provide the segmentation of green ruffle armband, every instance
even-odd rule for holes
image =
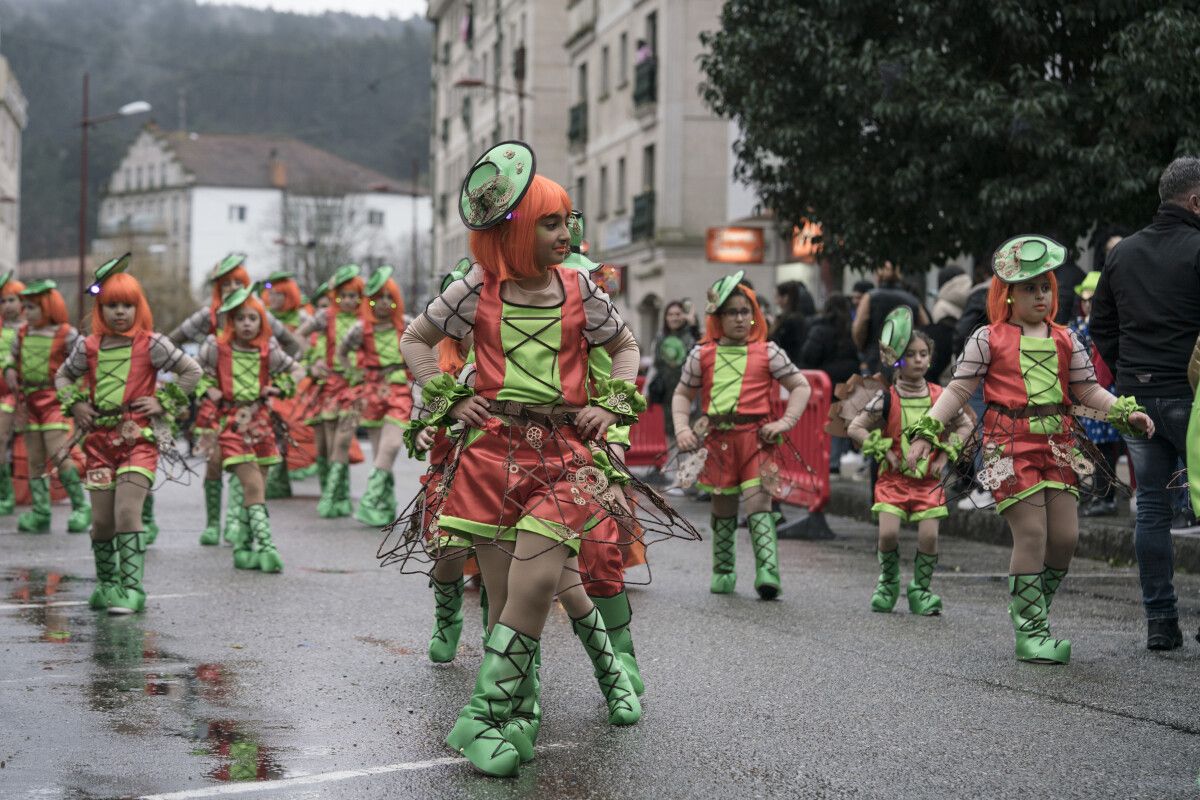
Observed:
[[[627,485],[630,481],[629,475],[617,469],[612,462],[607,452],[600,450],[594,450],[592,454],[594,465],[602,471],[608,479],[610,484]]]
[[[74,405],[79,402],[90,403],[91,399],[89,394],[86,390],[80,383],[76,382],[60,389],[56,393],[56,397],[59,402],[63,415],[72,419],[72,410]]]
[[[1131,396],[1120,396],[1111,407],[1107,415],[1107,422],[1123,435],[1132,436],[1143,436],[1144,434],[1130,424],[1129,417],[1134,413],[1146,411],[1145,407],[1137,403],[1136,399]]]
[[[910,442],[914,442],[919,438],[927,441],[936,446],[940,446],[940,437],[944,430],[944,423],[930,416],[924,416],[903,432]]]
[[[960,435],[953,431],[946,439],[938,442],[935,446],[939,449],[946,455],[949,462],[953,463],[957,461],[965,443]]]
[[[216,378],[206,374],[201,377],[193,391],[193,396],[198,400],[204,400],[209,389],[217,386],[217,382]]]
[[[644,397],[638,393],[635,385],[626,381],[602,379],[595,380],[595,393],[589,404],[605,409],[619,416],[618,425],[631,425],[636,422],[640,413],[646,410],[647,403]]]
[[[426,456],[426,450],[419,449],[416,442],[416,438],[423,429],[429,425],[428,419],[413,419],[406,422],[401,426],[403,430],[403,442],[408,452],[409,456],[419,461],[424,461]]]
[[[868,435],[861,445],[861,453],[863,457],[870,458],[881,464],[885,462],[887,452],[891,449],[893,442],[892,438],[884,437],[879,429],[873,429]]]
[[[290,373],[282,372],[272,376],[272,384],[282,392],[282,398],[288,398],[294,396],[296,389],[296,382]]]
[[[471,388],[458,383],[453,376],[447,373],[442,373],[426,383],[422,388],[422,402],[429,414],[423,421],[425,426],[442,427],[449,427],[456,422],[448,416],[450,410],[459,400],[475,395]]]

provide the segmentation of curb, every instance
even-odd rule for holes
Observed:
[[[1090,518],[1079,518],[1080,530],[1076,556],[1107,561],[1115,565],[1131,565],[1136,563],[1133,539],[1133,518],[1126,515],[1100,521]],[[991,510],[961,512],[951,503],[949,517],[942,520],[939,530],[940,534],[996,545],[1011,546],[1011,538],[1006,521]],[[831,476],[831,497],[824,511],[830,514],[871,522],[869,484],[865,481],[857,481]],[[1174,564],[1176,570],[1200,574],[1200,536],[1193,534],[1177,534],[1173,537],[1175,553]]]

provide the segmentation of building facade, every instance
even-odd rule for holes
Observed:
[[[7,60],[0,55],[0,274],[17,269],[20,232],[20,197],[22,134],[27,122],[27,102],[20,85]]]
[[[109,181],[99,209],[98,236],[91,249],[98,260],[128,251],[148,260],[151,271],[173,286],[187,286],[193,301],[205,295],[208,272],[227,252],[244,251],[253,279],[283,268],[293,271],[310,287],[342,263],[352,262],[371,267],[388,262],[397,268],[397,280],[405,294],[424,293],[419,266],[428,262],[429,196],[407,184],[288,137],[164,132],[151,125],[140,132]]]
[[[510,138],[528,142],[536,152],[538,172],[566,185],[567,177],[568,83],[567,58],[563,37],[569,15],[563,0],[430,0],[427,16],[435,27],[433,43],[431,161],[433,216],[431,286],[460,259],[469,255],[468,231],[459,218],[457,206],[461,184],[474,160],[491,145]]]

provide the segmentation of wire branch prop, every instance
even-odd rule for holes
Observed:
[[[428,574],[437,560],[462,556],[462,548],[448,545],[451,532],[437,525],[444,506],[453,491],[471,493],[474,487],[457,484],[457,469],[464,450],[480,436],[502,437],[507,455],[499,467],[504,473],[504,488],[498,508],[485,509],[491,518],[474,521],[506,530],[526,516],[533,516],[565,542],[577,540],[582,549],[597,541],[624,549],[638,545],[647,548],[668,538],[699,542],[701,534],[660,495],[630,472],[612,446],[595,442],[580,443],[578,437],[563,433],[573,422],[573,415],[565,414],[553,418],[493,417],[485,429],[452,432],[440,455],[431,450],[431,466],[422,480],[422,489],[384,531],[385,537],[376,552],[382,566],[398,564],[403,572]],[[570,505],[585,507],[590,514],[581,530],[572,530],[556,520],[578,519],[581,514]],[[505,546],[505,542],[495,542],[476,536],[475,546]],[[560,545],[559,541],[546,536],[546,546],[531,558]],[[590,578],[578,570],[580,584]]]

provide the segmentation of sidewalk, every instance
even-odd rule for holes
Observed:
[[[1077,556],[1103,560],[1115,565],[1135,564],[1133,540],[1133,518],[1120,501],[1123,513],[1116,516],[1101,518],[1081,518]],[[991,509],[965,512],[957,510],[951,501],[950,515],[940,526],[940,534],[993,544],[1010,545],[1011,539],[1005,521]],[[831,498],[825,510],[827,514],[871,521],[869,483],[835,476],[831,477]],[[1175,569],[1200,574],[1200,534],[1175,535]],[[832,527],[836,534],[836,521]]]

